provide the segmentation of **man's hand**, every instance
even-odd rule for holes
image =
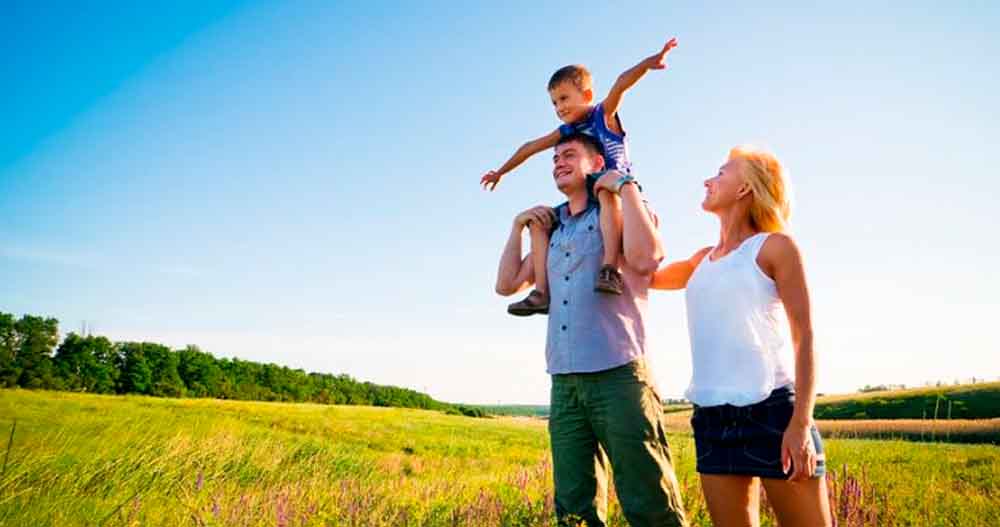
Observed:
[[[646,68],[650,70],[658,70],[667,68],[666,57],[671,50],[677,46],[677,40],[675,36],[669,40],[659,52],[648,57],[644,61]]]
[[[515,228],[522,229],[527,226],[537,226],[546,230],[550,229],[556,220],[555,212],[552,208],[542,205],[540,205],[526,210],[517,215],[514,220]]]
[[[482,176],[481,180],[481,184],[484,190],[488,190],[493,191],[502,178],[502,174],[494,170],[491,170]]]
[[[800,481],[814,476],[818,461],[815,446],[812,439],[810,423],[803,426],[794,419],[789,424],[783,435],[781,449],[782,470],[787,474],[791,471],[789,479],[793,481]]]

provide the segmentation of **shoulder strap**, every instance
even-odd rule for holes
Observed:
[[[755,261],[763,245],[771,234],[768,232],[762,232],[755,235],[749,240],[747,240],[744,250],[749,258]]]

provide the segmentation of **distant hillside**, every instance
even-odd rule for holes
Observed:
[[[549,416],[549,405],[467,405],[462,413],[469,415],[471,410],[480,410],[487,415],[504,416],[536,417],[545,418]],[[665,403],[663,407],[664,413],[670,413],[688,411],[693,407],[688,403]]]
[[[988,419],[1000,417],[1000,382],[908,389],[823,397],[818,400],[814,415],[817,419]]]
[[[546,417],[550,414],[548,405],[467,405],[471,408],[481,409],[485,413],[490,415],[503,416],[538,417]]]

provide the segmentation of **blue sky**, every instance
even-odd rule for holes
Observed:
[[[492,288],[498,256],[514,213],[534,204],[559,202],[545,154],[529,161],[489,195],[476,185],[482,172],[500,165],[518,144],[558,126],[544,87],[551,72],[568,63],[588,64],[600,97],[620,73],[676,35],[680,42],[666,72],[651,72],[625,99],[621,111],[636,172],[660,218],[669,257],[683,258],[716,240],[717,222],[699,209],[702,187],[735,144],[750,143],[772,148],[789,168],[794,188],[793,231],[803,249],[813,298],[821,392],[849,391],[866,384],[1000,376],[998,340],[992,329],[1000,290],[995,165],[1000,100],[995,93],[1000,45],[992,32],[1000,17],[996,4],[874,6],[859,2],[819,8],[791,4],[745,9],[738,4],[702,6],[653,2],[612,6],[574,2],[465,7],[445,2],[353,6],[298,2],[14,3],[0,20],[0,311],[56,316],[66,332],[88,325],[111,338],[198,345],[209,352],[423,389],[443,400],[472,402],[546,402],[543,318],[512,319]],[[686,385],[690,364],[681,293],[654,293],[651,358],[664,394],[679,395]]]

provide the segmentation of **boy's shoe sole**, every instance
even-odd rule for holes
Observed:
[[[507,308],[508,313],[515,316],[529,316],[537,314],[548,314],[549,311],[548,306],[534,306],[528,307],[512,305]]]
[[[544,295],[536,290],[533,290],[526,298],[518,302],[510,304],[507,309],[508,313],[515,316],[528,316],[538,314],[548,314],[549,308],[549,302],[537,299],[544,299]],[[535,302],[531,301],[535,298]]]
[[[619,295],[623,295],[623,279],[619,271],[613,267],[605,265],[601,268],[594,286],[594,291],[608,294]]]

